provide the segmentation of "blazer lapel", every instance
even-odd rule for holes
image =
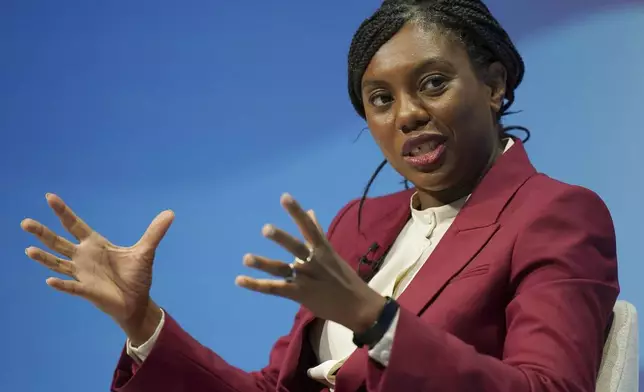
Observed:
[[[377,243],[378,248],[369,254],[369,260],[382,260],[400,233],[411,216],[410,205],[410,199],[416,189],[410,189],[393,195],[387,204],[382,203],[376,206],[371,207],[366,204],[363,213],[365,216],[378,216],[377,220],[369,220],[364,222],[366,230],[359,234],[367,247]],[[380,210],[372,212],[369,207]],[[389,210],[383,214],[382,209]]]
[[[403,293],[398,300],[401,306],[417,314],[422,313],[440,294],[443,289],[454,276],[467,266],[492,237],[499,227],[498,219],[504,208],[518,190],[536,171],[529,161],[523,145],[519,140],[515,140],[515,145],[498,159],[479,184],[437,247]],[[336,376],[336,389],[344,391],[358,391],[364,383],[367,375],[368,353],[367,349],[357,349],[343,365]],[[400,193],[405,196],[398,200],[399,206],[394,214],[389,214],[390,221],[382,227],[375,226],[372,230],[382,230],[379,234],[367,237],[378,240],[381,247],[376,257],[382,257],[393,243],[409,218],[409,199],[413,191]]]
[[[452,278],[465,268],[486,244],[498,229],[498,217],[519,188],[536,172],[530,163],[521,142],[517,140],[512,148],[499,158],[495,164],[483,178],[441,241],[398,300],[401,306],[417,314],[422,313],[440,294]]]
[[[525,182],[537,172],[529,161],[522,143],[515,139],[515,144],[498,159],[479,184],[440,243],[398,300],[401,306],[417,314],[422,313],[438,296],[451,279],[468,265],[487,243],[499,228],[498,219],[506,205]],[[414,189],[394,195],[386,205],[375,203],[369,207],[381,209],[373,212],[365,208],[365,216],[380,216],[377,220],[368,221],[368,232],[360,234],[367,247],[374,242],[380,246],[372,253],[370,259],[375,260],[383,258],[403,228],[410,216],[410,199]],[[344,391],[356,391],[364,384],[367,373],[368,353],[367,349],[358,349],[348,359],[339,370],[336,379],[336,389]],[[382,215],[382,209],[390,211]]]
[[[432,254],[419,271],[407,288],[398,299],[401,306],[416,314],[422,313],[440,293],[452,278],[467,266],[474,257],[484,246],[498,228],[497,223],[478,228],[462,231],[450,228]]]

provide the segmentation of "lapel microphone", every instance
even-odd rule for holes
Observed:
[[[371,259],[371,255],[379,249],[380,245],[375,241],[361,257],[360,257],[358,265],[357,270],[358,275],[367,283],[377,273],[381,266],[383,262],[387,252],[377,259]],[[363,268],[364,265],[367,268]]]

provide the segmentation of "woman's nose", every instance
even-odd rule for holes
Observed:
[[[399,100],[398,111],[396,114],[396,127],[404,133],[408,133],[423,127],[431,120],[431,117],[427,111],[418,100],[413,97],[404,97]]]

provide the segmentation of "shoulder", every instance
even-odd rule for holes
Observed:
[[[569,184],[555,179],[543,174],[538,174],[533,176],[520,188],[509,206],[509,210],[521,211],[525,219],[529,220],[542,219],[546,217],[570,218],[589,223],[593,222],[612,227],[612,219],[608,207],[602,198],[595,192],[582,186]]]
[[[603,276],[612,276],[616,270],[616,237],[613,223],[608,207],[598,194],[582,186],[568,184],[540,174],[530,179],[519,191],[509,207],[519,219],[512,219],[521,226],[515,227],[517,236],[514,248],[515,261],[530,262],[536,260],[544,264],[546,259],[552,264],[556,264],[563,269],[574,271],[575,276],[582,277],[602,271]]]

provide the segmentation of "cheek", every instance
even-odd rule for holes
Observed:
[[[390,121],[368,121],[367,125],[374,140],[385,156],[388,159],[394,156],[396,149],[396,137],[398,136],[393,126],[389,125]]]
[[[433,103],[434,111],[436,119],[455,139],[459,139],[471,132],[474,124],[481,124],[477,121],[478,115],[477,100],[473,92],[467,92],[454,89],[449,92],[439,101]]]
[[[452,149],[446,169],[451,171],[455,170],[458,172],[472,170],[471,165],[476,165],[481,156],[486,155],[486,151],[489,150],[489,140],[493,132],[486,116],[485,108],[482,109],[482,103],[473,93],[469,97],[461,96],[453,96],[450,103],[448,101],[440,111],[441,116],[440,120],[446,132],[449,132],[453,140]]]
[[[444,124],[449,130],[453,137],[454,143],[449,165],[445,168],[450,172],[450,184],[445,184],[450,186],[462,180],[472,173],[477,172],[488,163],[490,152],[494,149],[495,130],[488,104],[478,91],[470,91],[470,93],[452,97],[453,103],[444,109]]]

